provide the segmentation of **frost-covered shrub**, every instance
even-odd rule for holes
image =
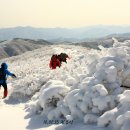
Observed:
[[[46,115],[50,119],[65,118],[69,120],[79,119],[87,123],[97,123],[97,125],[105,127],[111,125],[114,129],[125,130],[129,127],[129,115],[130,107],[129,103],[130,99],[130,93],[128,90],[123,93],[124,89],[119,86],[124,85],[129,86],[130,82],[130,49],[127,43],[121,44],[116,42],[112,47],[106,49],[100,46],[101,52],[92,50],[85,55],[82,51],[76,55],[77,50],[71,50],[72,60],[71,58],[66,67],[63,63],[64,69],[58,69],[50,74],[54,75],[49,78],[54,80],[49,81],[42,87],[40,91],[40,95],[38,100],[40,105],[43,109],[42,113]]]
[[[99,119],[98,117],[98,124],[99,126],[103,126],[112,125],[114,128],[124,130],[122,129],[126,130],[129,129],[130,125],[129,123],[128,125],[128,123],[130,119],[130,104],[129,106],[130,100],[130,90],[125,90],[123,94],[118,95],[119,105],[113,109],[106,112],[101,116],[100,117]]]
[[[40,104],[38,98],[39,100],[39,94],[41,93],[38,92],[36,93],[34,93],[36,94],[32,97],[30,102],[28,103],[26,103],[25,108],[27,108],[27,111],[29,111],[29,115],[36,114],[40,114],[43,110],[43,109]]]
[[[69,87],[65,86],[63,82],[62,81],[52,80],[50,82],[49,80],[45,86],[44,85],[42,90],[41,88],[41,93],[39,97],[39,100],[40,104],[44,110],[47,106],[48,107],[51,106],[56,107],[58,102],[59,101],[63,100],[66,94],[70,89]]]

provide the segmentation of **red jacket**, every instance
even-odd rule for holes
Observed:
[[[54,56],[53,55],[50,61],[50,64],[49,65],[51,69],[56,69],[57,65],[59,68],[61,65],[60,61],[58,60],[60,59],[58,59]]]

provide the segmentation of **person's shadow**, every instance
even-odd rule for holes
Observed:
[[[25,103],[30,99],[26,98],[21,100],[14,98],[11,96],[10,96],[6,98],[2,101],[6,104],[11,105],[16,105],[21,103]]]

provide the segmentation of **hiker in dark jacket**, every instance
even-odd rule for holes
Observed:
[[[8,65],[6,63],[2,63],[1,65],[0,72],[0,86],[3,86],[4,90],[4,93],[3,98],[6,98],[8,94],[7,84],[6,79],[7,81],[7,76],[13,76],[11,77],[16,78],[15,74],[12,73],[8,71]]]

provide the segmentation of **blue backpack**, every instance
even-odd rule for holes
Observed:
[[[1,67],[0,70],[0,80],[4,80],[5,78],[5,74],[3,69]]]

